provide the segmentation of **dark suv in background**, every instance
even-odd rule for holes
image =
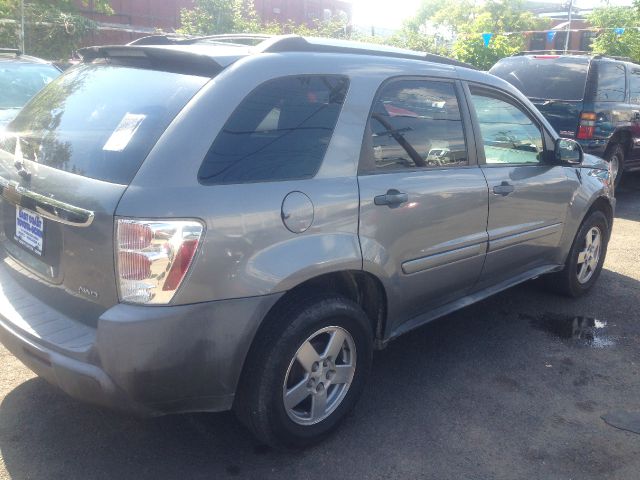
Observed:
[[[599,156],[610,162],[616,185],[620,182],[621,172],[640,169],[640,66],[626,61],[601,56],[585,55],[527,54],[502,59],[491,68],[490,72],[514,85],[530,99],[562,137],[575,138],[580,142],[585,152]]]

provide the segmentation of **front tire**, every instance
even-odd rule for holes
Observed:
[[[360,396],[371,368],[373,337],[370,321],[358,305],[341,296],[321,295],[313,298],[300,296],[277,309],[265,321],[270,322],[261,332],[250,352],[238,392],[235,409],[239,419],[264,443],[279,449],[303,448],[321,440],[336,428],[353,407]]]
[[[563,270],[549,276],[547,283],[553,290],[570,297],[578,297],[583,295],[591,289],[601,272],[605,258],[610,234],[609,222],[602,211],[594,211],[584,220],[575,238]]]

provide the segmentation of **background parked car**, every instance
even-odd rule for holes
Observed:
[[[580,142],[585,152],[597,155],[609,161],[617,185],[620,180],[622,171],[640,170],[640,66],[626,61],[594,55],[578,55],[532,54],[515,56],[502,59],[490,69],[491,73],[508,81],[522,91],[536,106],[562,137],[575,138]]]
[[[0,49],[0,128],[9,123],[26,103],[40,90],[54,79],[60,75],[61,70],[49,62],[38,58],[20,54],[18,50],[8,49]]]

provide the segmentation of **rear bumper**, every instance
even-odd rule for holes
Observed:
[[[99,319],[97,328],[92,328],[62,316],[23,289],[6,270],[3,263],[0,267],[0,340],[7,349],[38,375],[77,399],[98,405],[142,415],[153,415],[192,411],[222,411],[231,408],[244,360],[259,324],[280,294],[183,306],[147,307],[120,304],[104,312]]]

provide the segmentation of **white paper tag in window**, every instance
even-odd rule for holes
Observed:
[[[143,114],[138,114],[126,113],[116,128],[103,147],[104,151],[122,152],[130,142],[142,122],[147,116]]]

